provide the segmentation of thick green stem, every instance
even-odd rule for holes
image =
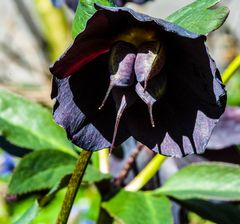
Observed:
[[[68,185],[67,192],[64,199],[56,224],[66,224],[68,220],[68,219],[73,203],[78,190],[79,186],[80,185],[87,166],[93,152],[82,150],[78,160],[77,161],[75,168],[71,177]]]
[[[137,176],[125,187],[125,190],[134,192],[139,190],[153,177],[160,167],[167,157],[157,154]]]
[[[223,84],[224,83],[226,84],[229,80],[235,73],[240,67],[240,55],[238,55],[229,65],[226,69],[222,75]]]

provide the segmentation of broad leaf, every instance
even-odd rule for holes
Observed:
[[[9,207],[9,211],[11,211],[10,216],[10,223],[14,223],[21,219],[27,211],[31,209],[36,202],[36,196],[31,196],[24,199],[22,199],[8,203]]]
[[[169,179],[165,183],[162,187],[158,189],[150,194],[157,195],[166,195],[174,197],[178,199],[189,199],[193,198],[206,199],[213,199],[229,201],[234,200],[240,200],[240,166],[223,163],[199,163],[190,165],[182,169]]]
[[[218,7],[214,7],[217,3],[221,1],[222,0],[197,0],[192,3],[175,12],[168,17],[167,16],[167,20],[176,24],[190,31],[200,34],[208,34],[208,33],[217,29],[223,24],[227,17],[229,13],[229,9],[226,7],[222,6]]]
[[[28,208],[19,219],[12,223],[15,224],[31,224],[33,220],[34,220],[38,213],[39,209],[37,201],[33,201],[35,202],[31,205],[32,206]]]
[[[142,192],[131,192],[121,191],[108,201],[103,203],[102,202],[102,206],[116,221],[116,223],[127,224],[157,224],[161,223],[168,224],[173,223],[171,211],[171,203],[167,198],[163,197],[159,197],[159,198],[148,195]]]
[[[77,8],[73,23],[72,28],[72,35],[74,38],[81,32],[85,29],[87,22],[95,12],[96,10],[94,6],[95,3],[98,3],[105,6],[113,6],[113,4],[112,0],[80,0]]]
[[[197,199],[193,200],[181,200],[177,201],[179,204],[199,215],[203,218],[215,222],[213,223],[230,224],[235,224],[236,220],[240,220],[240,209],[236,204],[235,206],[231,204],[215,202],[210,202],[202,200],[198,200]]]
[[[10,193],[15,194],[22,194],[41,190],[54,188],[53,191],[57,190],[59,185],[64,177],[71,174],[75,166],[76,158],[70,155],[60,151],[54,150],[42,150],[33,152],[25,156],[20,162],[12,176],[9,187]],[[90,165],[89,164],[86,173],[83,179],[84,182],[91,183],[99,181],[103,179],[109,178],[109,175],[101,174],[100,172]]]
[[[50,224],[55,223],[61,207],[64,197],[66,193],[66,187],[57,192],[53,200],[44,207],[38,207],[36,200],[40,196],[36,195],[13,202],[9,205],[11,212],[11,223],[20,224],[29,224],[27,223],[36,224]],[[84,212],[80,216],[81,221],[90,220],[96,220],[99,211],[100,203],[100,196],[98,192],[93,186],[87,188],[83,187],[80,187],[74,202],[74,206],[73,213],[77,212],[82,211],[82,205],[84,205]],[[32,209],[33,214],[29,213]],[[89,211],[85,211],[86,208]],[[77,217],[74,215],[75,219]],[[22,222],[25,220],[27,222]],[[94,211],[92,209],[93,207]]]
[[[71,143],[67,140],[66,135],[63,129],[54,123],[52,116],[50,111],[36,103],[30,101],[14,94],[4,90],[0,90],[0,135],[4,136],[11,143],[21,147],[33,150],[50,149],[62,150],[63,151],[73,153],[73,147]]]
[[[73,170],[76,162],[75,158],[63,152],[55,150],[43,150],[41,151],[37,151],[29,154],[24,157],[20,162],[12,176],[9,187],[10,193],[15,194],[21,194],[39,190],[48,189],[52,188],[56,184],[61,180],[64,175],[70,174]]]

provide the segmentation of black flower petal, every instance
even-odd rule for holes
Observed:
[[[116,115],[115,104],[112,98],[110,97],[102,111],[98,110],[98,106],[100,106],[101,100],[105,93],[108,83],[108,77],[107,63],[105,63],[107,55],[102,55],[87,65],[81,70],[69,77],[61,79],[54,77],[53,82],[52,98],[57,99],[54,108],[54,118],[57,123],[66,129],[68,136],[73,142],[75,144],[82,148],[94,151],[109,147],[111,144]],[[130,136],[129,132],[125,130],[124,119],[119,128],[116,140],[116,144],[119,144],[126,140]]]
[[[172,23],[159,19],[154,18],[144,14],[138,13],[129,8],[121,7],[107,7],[96,5],[98,11],[90,18],[84,31],[77,36],[73,43],[69,48],[54,65],[50,67],[50,70],[56,77],[63,78],[68,76],[80,69],[89,62],[100,55],[109,51],[112,44],[115,40],[116,36],[126,29],[127,27],[142,26],[142,27],[147,26],[153,29],[157,29],[162,34],[166,40],[170,38],[173,42],[177,39],[194,39],[201,38],[203,42],[205,37],[188,31]]]
[[[55,120],[64,127],[75,144],[86,149],[95,150],[110,146],[113,133],[117,107],[120,101],[111,96],[100,112],[98,108],[108,88],[110,75],[108,67],[109,59],[109,52],[113,43],[119,40],[119,36],[130,28],[141,27],[145,29],[147,35],[149,30],[154,30],[164,42],[166,54],[165,64],[159,75],[164,75],[167,79],[165,92],[160,98],[155,100],[153,106],[153,115],[156,127],[152,127],[149,117],[147,106],[141,98],[136,95],[134,86],[122,91],[132,92],[134,103],[124,112],[117,135],[116,145],[124,141],[127,137],[132,136],[153,150],[164,155],[179,157],[194,153],[200,153],[204,151],[212,131],[214,127],[225,108],[226,96],[219,73],[204,44],[205,37],[188,31],[174,24],[139,13],[127,8],[116,8],[104,7],[97,5],[97,11],[88,22],[85,30],[77,36],[73,44],[59,60],[51,67],[51,71],[59,80],[55,79],[58,83],[57,105],[55,109]],[[158,76],[150,80],[146,90],[151,95],[151,87],[160,78]],[[72,75],[69,79],[65,77]]]

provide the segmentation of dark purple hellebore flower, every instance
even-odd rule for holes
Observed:
[[[50,69],[54,76],[52,97],[56,99],[54,110],[54,120],[66,129],[68,136],[73,143],[84,149],[93,151],[120,144],[131,136],[156,152],[169,156],[181,157],[193,153],[203,153],[213,129],[224,110],[226,101],[226,94],[218,71],[204,44],[206,36],[195,34],[167,21],[150,17],[127,8],[104,7],[97,5],[97,11],[88,22],[85,30],[77,36],[73,44]]]

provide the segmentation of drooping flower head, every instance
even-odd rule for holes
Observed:
[[[194,153],[202,153],[205,148],[214,127],[225,108],[226,95],[219,73],[205,46],[205,37],[188,31],[172,23],[145,15],[123,7],[118,8],[98,6],[97,11],[88,22],[84,31],[78,35],[72,45],[50,69],[54,76],[52,97],[56,98],[56,103],[54,109],[54,120],[65,128],[73,143],[85,149],[94,151],[120,144],[131,136],[156,152],[170,156],[180,157]]]

